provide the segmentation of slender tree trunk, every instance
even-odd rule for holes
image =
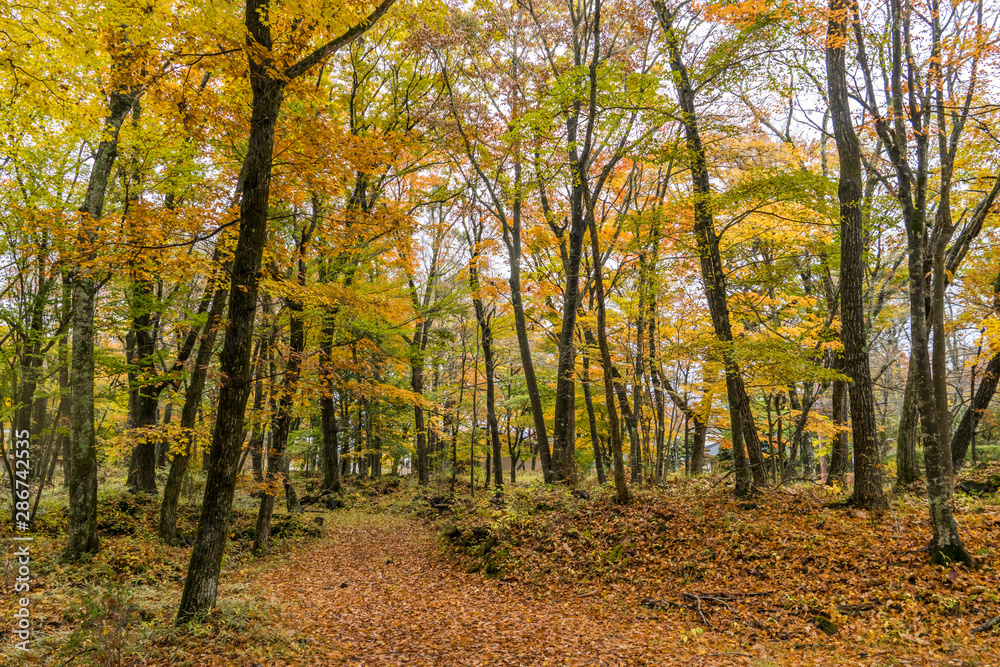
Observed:
[[[840,288],[841,308],[841,335],[844,346],[844,371],[852,379],[849,393],[854,457],[854,489],[850,502],[857,507],[885,507],[887,503],[883,492],[879,442],[870,369],[864,306],[865,249],[862,206],[863,182],[861,167],[861,145],[854,130],[846,79],[845,46],[848,39],[847,24],[849,9],[848,0],[831,0],[831,17],[829,22],[826,56],[829,103],[840,164],[838,195],[840,204],[841,254]]]
[[[847,382],[837,379],[833,383],[832,396],[832,420],[836,430],[831,440],[831,454],[826,483],[830,485],[836,484],[844,486],[849,456],[847,432]]]
[[[606,473],[600,451],[598,431],[596,418],[591,389],[591,381],[589,373],[589,354],[586,350],[583,355],[583,373],[582,382],[586,406],[591,437],[591,442],[594,453],[594,458],[599,484],[603,486],[607,481]],[[587,336],[588,346],[592,337],[588,329]]]
[[[252,386],[251,368],[252,336],[257,304],[261,258],[266,239],[268,207],[275,128],[283,93],[283,84],[271,78],[270,63],[252,58],[249,65],[252,96],[249,143],[245,159],[243,193],[240,209],[240,229],[232,267],[232,281],[228,306],[229,313],[221,355],[219,395],[201,516],[178,614],[178,621],[183,622],[214,606],[224,550],[229,535],[229,523],[242,441],[245,406]],[[266,22],[267,4],[259,0],[247,0],[246,20],[250,43],[260,44],[268,53],[272,46],[269,26]]]
[[[763,487],[767,485],[767,471],[749,399],[741,373],[732,351],[733,337],[730,321],[725,275],[722,264],[718,236],[715,232],[711,184],[706,154],[700,135],[695,100],[695,90],[691,83],[683,60],[681,43],[673,25],[674,16],[662,0],[651,0],[667,40],[671,66],[680,104],[695,197],[694,208],[694,231],[701,262],[702,275],[715,334],[722,344],[722,350],[730,409],[736,477],[736,492],[739,497],[753,493],[754,486]]]
[[[594,277],[597,306],[597,339],[602,361],[607,411],[608,415],[614,478],[617,503],[624,504],[631,502],[631,493],[626,482],[622,452],[621,432],[615,407],[615,397],[613,369],[606,333],[606,317],[605,300],[599,240],[595,223],[591,217],[589,225],[592,255],[594,259]]]
[[[221,284],[216,292],[202,333],[193,371],[189,379],[181,414],[180,432],[184,442],[183,449],[172,456],[168,478],[165,484],[158,528],[158,538],[169,545],[177,544],[177,512],[182,485],[191,457],[194,438],[194,431],[217,333],[225,307],[228,290]]]
[[[85,554],[99,551],[100,545],[96,530],[97,518],[97,460],[94,415],[94,391],[95,301],[99,283],[92,267],[81,264],[71,274],[72,296],[72,368],[70,376],[72,407],[70,414],[69,506],[66,547],[64,553],[66,560],[76,560]],[[128,90],[115,81],[110,96],[104,134],[95,155],[84,203],[80,210],[81,216],[78,238],[85,261],[94,257],[96,237],[91,227],[102,217],[104,200],[110,175],[117,155],[119,130],[139,93],[134,89]]]
[[[917,460],[916,447],[919,429],[919,415],[914,377],[914,366],[911,360],[908,368],[897,436],[897,457],[896,461],[897,473],[896,485],[900,487],[907,486],[920,479],[920,474]]]
[[[625,387],[621,381],[617,368],[613,368],[614,388],[621,408],[623,420],[629,437],[630,445],[630,463],[631,483],[638,484],[641,480],[641,454],[636,415],[631,409]]]

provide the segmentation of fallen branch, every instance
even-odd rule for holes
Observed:
[[[1000,626],[1000,615],[992,619],[987,621],[976,627],[971,630],[972,634],[977,634],[989,631],[990,630],[995,627]]]
[[[798,477],[794,478],[784,478],[773,488],[777,489],[787,482],[801,481],[805,481],[813,483],[813,484],[822,486],[824,483],[808,477]]]
[[[709,488],[709,490],[712,490],[724,481],[730,476],[734,473],[731,471],[725,475]]]

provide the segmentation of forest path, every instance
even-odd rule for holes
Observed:
[[[330,529],[330,535],[312,549],[291,552],[286,563],[264,575],[261,582],[282,609],[282,624],[296,634],[302,653],[291,665],[411,665],[415,666],[522,665],[773,665],[758,650],[710,648],[699,642],[687,645],[679,632],[684,626],[666,621],[662,614],[561,587],[549,590],[520,583],[491,580],[478,573],[465,573],[436,554],[433,530],[412,520],[388,516],[355,515],[343,524]]]

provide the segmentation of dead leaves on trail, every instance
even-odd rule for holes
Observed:
[[[358,525],[335,530],[329,542],[311,553],[292,556],[287,568],[274,571],[261,583],[283,601],[283,620],[299,632],[304,647],[292,665],[630,665],[663,664],[655,623],[637,612],[604,606],[566,591],[550,597],[527,590],[523,585],[485,579],[479,573],[463,573],[434,555],[432,531],[399,518],[373,517]]]

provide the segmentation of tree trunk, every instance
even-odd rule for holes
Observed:
[[[608,415],[614,478],[617,503],[624,504],[631,502],[631,494],[626,481],[622,451],[621,433],[615,403],[615,395],[612,363],[606,333],[606,311],[599,239],[595,222],[591,216],[589,224],[592,254],[594,263],[594,277],[597,306],[597,339],[602,361],[606,402],[606,407]]]
[[[99,284],[92,267],[81,265],[75,268],[71,276],[72,292],[72,366],[70,378],[72,402],[70,415],[69,506],[66,547],[64,553],[66,560],[76,560],[85,554],[99,551],[100,545],[96,531],[97,517],[97,460],[94,415],[94,390],[95,300]],[[101,219],[108,182],[117,154],[119,131],[138,94],[137,90],[120,88],[111,92],[103,137],[96,152],[81,213],[79,243],[84,248],[93,248],[97,237],[90,227]],[[93,258],[94,250],[85,250],[84,261]],[[114,81],[113,87],[123,85]]]
[[[865,249],[862,206],[863,182],[861,167],[861,146],[854,130],[846,79],[845,46],[847,39],[848,0],[831,0],[831,16],[828,27],[826,58],[829,103],[840,164],[838,195],[840,204],[841,254],[840,288],[841,308],[841,335],[844,346],[844,371],[852,379],[849,394],[854,455],[854,488],[850,503],[858,507],[886,507],[887,503],[883,492],[879,444],[869,360],[864,304]]]
[[[700,475],[703,473],[704,461],[705,443],[707,431],[707,424],[699,419],[695,419],[694,423],[695,425],[693,441],[691,452],[691,475]]]
[[[954,435],[952,450],[953,464],[956,471],[962,466],[970,444],[974,437],[977,426],[983,414],[988,407],[995,393],[1000,375],[1000,352],[993,355],[984,371],[978,388],[969,407],[965,412]]]
[[[219,362],[220,376],[218,403],[201,514],[178,614],[178,621],[183,622],[214,607],[224,550],[229,534],[229,523],[237,473],[237,466],[242,448],[244,414],[252,383],[251,361],[253,326],[256,312],[262,253],[266,240],[269,195],[275,128],[283,93],[283,84],[271,78],[268,70],[272,67],[265,60],[249,59],[252,99],[249,142],[245,159],[243,193],[240,209],[239,235],[233,260],[225,337]],[[267,4],[259,0],[248,0],[246,14],[250,43],[256,42],[269,52],[272,46],[269,27],[266,21]]]
[[[908,368],[897,436],[897,457],[896,461],[897,475],[896,485],[900,487],[907,486],[920,479],[920,474],[917,459],[916,448],[919,426],[919,415],[914,377],[914,367],[911,361]]]
[[[591,390],[591,382],[589,372],[589,353],[585,351],[583,357],[583,372],[582,383],[587,411],[593,451],[596,470],[599,484],[603,486],[607,481],[606,473],[600,451],[599,440],[596,417]],[[586,339],[589,346],[592,335],[588,330]]]
[[[613,368],[614,388],[621,408],[623,419],[630,441],[630,465],[631,481],[634,485],[641,481],[641,454],[636,415],[631,409],[625,387],[621,381],[617,368]]]
[[[847,432],[847,383],[842,380],[834,380],[832,390],[832,420],[836,430],[831,440],[831,454],[826,483],[830,485],[835,483],[841,486],[845,485],[849,456]],[[842,371],[842,358],[838,355],[834,362],[834,370]]]
[[[243,191],[240,207],[239,235],[233,259],[226,334],[220,360],[219,400],[201,516],[178,614],[178,622],[184,622],[214,606],[231,511],[242,445],[244,413],[251,386],[251,347],[263,249],[266,243],[269,196],[275,129],[285,83],[303,74],[341,46],[363,34],[391,5],[394,0],[384,0],[369,17],[275,77],[270,55],[273,47],[267,1],[247,0],[245,14],[248,45],[261,47],[248,59],[249,79],[252,96],[249,136],[243,169]]]
[[[673,15],[662,0],[651,0],[661,26],[666,35],[672,72],[680,104],[694,192],[694,231],[701,262],[701,268],[707,300],[716,336],[721,342],[730,410],[736,477],[736,492],[739,497],[753,493],[755,487],[767,486],[767,471],[748,395],[738,366],[732,352],[733,337],[730,322],[725,275],[722,264],[718,236],[715,232],[711,184],[706,154],[700,135],[695,100],[695,90],[691,83],[683,60],[681,43],[673,25]]]
[[[202,333],[193,371],[189,379],[181,414],[180,432],[184,442],[183,448],[172,457],[168,478],[165,484],[158,529],[158,538],[167,544],[176,545],[178,540],[176,528],[178,507],[182,483],[187,470],[192,453],[195,426],[218,330],[225,307],[228,290],[221,285],[216,291],[209,312],[209,316]]]
[[[134,492],[156,494],[156,439],[151,431],[157,425],[157,409],[160,390],[156,387],[155,372],[156,345],[153,283],[149,280],[137,280],[133,286],[132,307],[136,312],[132,319],[131,332],[134,342],[134,356],[129,362],[133,369],[129,372],[130,380],[135,386],[131,403],[130,427],[137,435],[137,441],[131,452],[127,482],[128,487]]]

